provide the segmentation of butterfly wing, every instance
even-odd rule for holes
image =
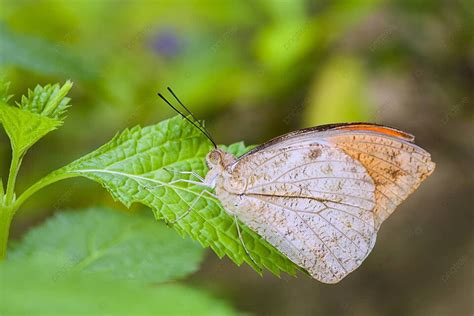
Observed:
[[[374,246],[377,230],[381,223],[406,196],[415,189],[434,166],[430,161],[427,153],[412,143],[410,135],[374,125],[358,124],[356,129],[348,125],[336,126],[323,130],[304,130],[283,136],[277,141],[273,140],[239,159],[231,166],[229,176],[216,191],[225,207],[238,215],[239,219],[256,231],[294,262],[305,269],[315,278],[326,283],[338,282],[362,263]]]
[[[404,200],[434,171],[435,165],[431,160],[430,154],[413,143],[415,137],[398,136],[387,134],[383,128],[377,127],[381,130],[352,130],[348,128],[330,132],[326,136],[329,142],[342,150],[353,158],[361,162],[375,183],[375,191],[376,205],[374,212],[378,227],[390,215],[400,203]]]

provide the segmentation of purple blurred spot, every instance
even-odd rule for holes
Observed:
[[[158,33],[152,40],[152,49],[157,53],[165,57],[173,57],[179,54],[182,48],[181,45],[182,44],[176,32],[172,30],[163,30]]]

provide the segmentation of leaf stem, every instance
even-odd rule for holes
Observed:
[[[4,259],[5,258],[8,240],[10,227],[11,222],[13,217],[14,211],[11,207],[1,206],[0,209],[0,261]]]
[[[12,158],[9,173],[7,185],[6,189],[5,194],[0,202],[0,260],[3,260],[5,258],[8,241],[10,227],[13,216],[15,212],[15,209],[13,205],[15,201],[15,186],[16,180],[21,163],[22,159],[22,153],[15,149],[12,149]]]
[[[41,189],[55,182],[66,179],[79,176],[79,175],[72,173],[63,173],[58,170],[51,173],[45,177],[35,183],[26,190],[20,195],[16,201],[13,206],[15,211],[32,195]]]
[[[12,151],[12,159],[9,174],[5,197],[4,204],[6,206],[13,204],[15,197],[14,190],[17,176],[22,159],[22,155],[18,150],[14,149]]]

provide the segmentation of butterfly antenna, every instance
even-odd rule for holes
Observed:
[[[194,115],[180,100],[170,87],[167,87],[167,89],[173,96],[178,102],[185,110],[194,120],[201,128],[201,129],[205,131],[207,136],[212,142],[214,145],[215,143],[213,139],[212,139],[211,135],[204,125],[197,119]]]
[[[216,148],[217,148],[217,144],[215,142],[210,136],[207,132],[200,127],[200,124],[198,125],[193,121],[189,119],[189,117],[185,115],[174,106],[160,93],[158,93],[158,96],[165,102],[175,111],[194,126],[209,139],[214,146]],[[193,118],[195,117],[193,116],[192,116]]]

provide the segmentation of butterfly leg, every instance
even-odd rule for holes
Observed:
[[[184,214],[180,215],[177,219],[173,220],[168,219],[163,213],[163,215],[165,223],[169,226],[175,223],[180,219],[187,215],[190,211],[192,208],[202,196],[205,192],[209,195],[214,198],[217,198],[216,195],[211,192],[207,190],[203,190],[196,198],[192,203],[189,209]],[[148,193],[154,196],[159,199],[161,198],[159,197],[155,194],[154,189],[168,185],[172,183],[173,182],[170,182],[166,184],[161,184],[153,186],[149,186],[149,185],[138,182],[139,186],[142,188],[146,189]],[[176,181],[183,182],[184,178],[180,180],[176,180]],[[202,185],[201,183],[198,184]]]
[[[169,186],[179,183],[186,183],[201,186],[207,186],[202,182],[184,179],[178,179],[168,182],[161,182],[157,184],[149,185],[145,184],[141,184],[143,187],[150,190],[153,189],[160,187]]]
[[[141,188],[145,189],[148,193],[154,196],[155,198],[159,199],[161,198],[157,196],[153,190],[154,189],[157,187],[160,187],[164,185],[153,186],[149,186],[145,184],[138,182],[139,186],[139,190],[141,190]],[[165,224],[169,226],[169,224],[171,221],[164,213],[163,215],[163,219],[165,223]]]
[[[238,221],[237,217],[238,216],[234,215],[234,220],[239,238],[244,249],[246,253],[253,263],[258,267],[259,265],[254,259],[251,255],[246,246],[243,239]]]
[[[178,183],[186,183],[201,186],[207,186],[202,182],[196,181],[184,179],[176,179],[178,180],[174,180],[167,183],[167,185],[172,185]]]
[[[174,224],[189,214],[193,209],[193,208],[195,205],[204,194],[206,193],[212,197],[217,199],[216,195],[211,192],[207,190],[204,190],[200,192],[200,193],[193,201],[186,212],[180,215],[175,219],[174,220],[167,223],[168,224]]]
[[[200,175],[193,171],[183,171],[179,170],[171,169],[165,167],[163,169],[169,172],[171,172],[181,174],[185,174],[193,176],[199,180],[199,181],[204,182],[204,178],[200,176]]]
[[[152,185],[144,184],[142,179],[135,179],[141,188],[146,189],[149,193],[158,198],[153,190],[159,187],[164,187],[172,185],[176,183],[189,183],[194,185],[205,186],[204,183],[199,182],[185,179],[179,179],[165,183],[166,182],[161,182],[156,185]],[[193,207],[202,196],[205,192],[212,197],[217,199],[217,196],[204,188],[201,192],[192,203],[189,209],[183,214],[174,220],[170,220],[164,216],[165,223],[169,226],[175,223],[189,214]]]

